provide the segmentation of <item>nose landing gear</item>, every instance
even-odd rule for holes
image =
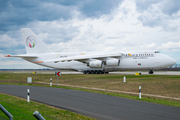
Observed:
[[[152,69],[151,71],[150,69],[149,74],[153,74],[154,73]]]

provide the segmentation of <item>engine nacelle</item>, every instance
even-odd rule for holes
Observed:
[[[102,61],[96,60],[95,61],[91,61],[86,65],[92,68],[101,68],[103,63]]]
[[[115,66],[119,66],[120,62],[120,60],[118,59],[114,59],[112,60],[108,60],[104,62],[104,65]]]

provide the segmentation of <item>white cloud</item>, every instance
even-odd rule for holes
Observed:
[[[3,59],[5,55],[4,54],[0,54],[0,60],[2,60]]]
[[[12,47],[22,45],[23,43],[23,41],[18,40],[14,38],[12,38],[6,34],[2,35],[0,35],[0,39],[1,37],[0,41],[1,45],[1,49],[4,48]]]
[[[80,19],[76,16],[69,20],[63,21],[65,20],[58,20],[50,22],[38,22],[29,24],[29,26],[34,27],[37,29],[41,29],[41,31],[45,31],[47,33],[39,33],[41,34],[37,35],[46,41],[49,40],[52,42],[48,46],[54,50],[52,51],[97,51],[118,50],[125,49],[125,46],[132,48],[132,46],[135,46],[136,40],[131,37],[135,35],[136,34],[141,34],[141,30],[142,26],[141,25],[138,21],[137,19],[138,13],[136,13],[135,9],[135,5],[131,0],[125,2],[120,5],[118,9],[114,9],[110,15],[104,15],[99,18],[92,18]],[[65,35],[61,33],[61,30],[66,31]],[[69,38],[65,41],[61,40],[64,38],[65,40],[67,35]],[[61,36],[58,35],[61,34]]]
[[[138,18],[142,15],[146,22],[150,21],[152,23],[155,19],[160,25],[162,21],[158,21],[159,18],[163,18],[164,21],[169,20],[166,22],[166,26],[170,26],[172,29],[174,26],[178,27],[178,21],[180,20],[179,16],[179,12],[172,15],[177,18],[175,20],[167,18],[168,16],[166,15],[158,8],[160,3],[153,4],[146,10],[142,14],[135,10],[137,6],[133,0],[126,0],[111,12],[110,14],[104,15],[98,18],[88,18],[80,19],[82,15],[80,11],[75,10],[72,19],[65,20],[61,19],[47,22],[37,21],[30,23],[26,26],[31,28],[47,45],[50,48],[54,51],[77,51],[75,52],[82,51],[115,51],[139,49],[152,49],[163,48],[161,47],[157,47],[164,43],[171,41],[179,41],[180,35],[178,30],[173,32],[167,31],[162,31],[163,27],[159,26],[160,27],[147,27],[143,26],[141,22]]]
[[[157,49],[162,50],[167,52],[172,51],[180,51],[180,11],[175,13],[171,16],[164,14],[160,7],[161,7],[161,2],[156,2],[141,12],[137,11],[137,7],[134,0],[125,0],[119,7],[112,10],[110,14],[104,14],[97,18],[89,18],[83,17],[82,13],[78,9],[74,9],[72,19],[65,19],[67,20],[60,19],[52,21],[48,21],[44,22],[40,21],[36,21],[28,23],[25,27],[31,28],[45,43],[51,50],[57,52],[57,51],[62,52],[68,51],[71,52],[80,52],[107,51],[115,51],[136,50],[140,50]],[[23,44],[23,40],[19,38],[17,43],[17,38],[12,38],[8,36],[4,36],[2,40],[3,44],[11,44],[10,46],[21,44]],[[6,43],[3,41],[7,39]],[[14,40],[16,42],[10,42]]]
[[[178,5],[176,5],[180,2],[178,1],[163,0],[158,2],[157,1],[150,5],[144,10],[142,12],[139,17],[139,19],[145,27],[146,26],[152,27],[161,26],[163,31],[175,31],[180,28],[180,23],[178,22],[180,18],[180,13],[179,15],[180,10]],[[147,4],[146,1],[145,4]]]
[[[149,50],[153,50],[157,49],[157,45],[154,43],[150,43],[152,44],[145,44],[140,47],[143,49]]]
[[[10,58],[6,58],[6,60],[4,61],[1,60],[0,63],[0,69],[39,69],[44,68],[44,67],[31,63],[24,60],[21,60],[17,58],[17,60]]]
[[[103,15],[99,18],[87,18],[81,19],[81,13],[78,11],[74,11],[75,15],[71,19],[65,20],[60,19],[58,20],[47,22],[41,22],[41,21],[29,23],[28,26],[34,29],[34,31],[47,45],[50,48],[54,51],[76,51],[74,52],[83,51],[115,51],[141,49],[152,49],[163,48],[159,46],[163,43],[171,41],[177,41],[180,36],[179,34],[179,30],[172,32],[162,31],[163,27],[146,27],[142,25],[138,18],[142,15],[145,15],[149,17],[148,19],[153,20],[151,19],[156,19],[161,16],[161,17],[166,18],[164,14],[158,8],[157,4],[155,4],[142,14],[136,11],[136,5],[133,0],[126,0],[115,9],[108,15]],[[153,16],[148,16],[149,14],[150,12],[157,15]],[[167,24],[167,26],[174,26],[171,24]],[[180,20],[178,17],[175,21]],[[177,17],[178,12],[175,16]],[[176,26],[178,23],[176,21]]]
[[[179,51],[180,51],[180,41],[178,42],[174,42],[170,41],[172,42],[164,43],[160,46],[157,48],[159,49],[168,51],[166,50]]]

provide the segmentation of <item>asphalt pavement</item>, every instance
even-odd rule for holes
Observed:
[[[175,120],[180,119],[180,108],[173,107],[162,105],[151,103],[140,101],[128,99],[111,96],[93,93],[81,91],[66,89],[57,88],[43,87],[33,86],[11,85],[0,85],[0,93],[3,93],[12,95],[27,99],[26,98],[27,96],[27,89],[30,89],[30,98],[31,100],[50,105],[59,108],[71,111],[77,113],[89,116],[95,118],[106,120],[153,120]]]

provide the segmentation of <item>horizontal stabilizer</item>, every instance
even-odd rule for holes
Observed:
[[[14,57],[27,58],[36,58],[38,57],[33,55],[29,55],[23,54],[25,55],[7,55],[4,57]]]

